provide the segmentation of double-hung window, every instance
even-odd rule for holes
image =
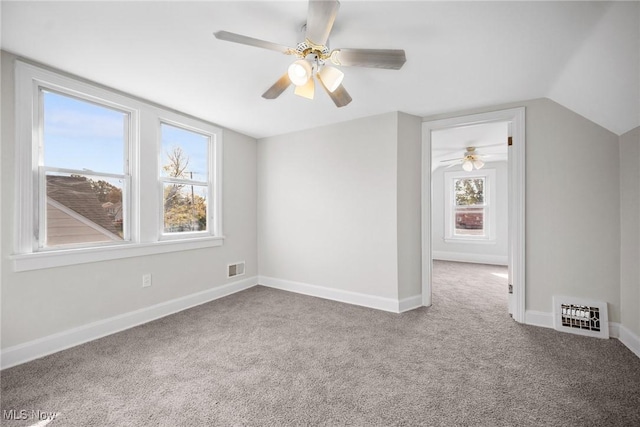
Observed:
[[[89,83],[18,61],[16,65],[16,206],[15,249],[12,257],[16,271],[26,270],[222,245],[222,131],[210,123]]]
[[[215,135],[201,129],[185,128],[179,125],[162,122],[160,126],[160,144],[161,158],[159,168],[161,188],[162,238],[174,238],[187,235],[195,236],[206,233],[211,232],[212,223],[209,219],[211,210],[209,206],[212,199],[210,177],[209,171],[212,166],[212,143]]]
[[[493,199],[495,182],[495,169],[484,169],[471,172],[445,172],[445,240],[491,241],[495,240],[495,216]]]
[[[130,111],[124,111],[101,102],[91,101],[51,90],[45,87],[38,87],[38,108],[41,112],[38,161],[38,235],[37,239],[38,249],[90,246],[130,240],[129,223],[129,208],[130,176],[128,169],[128,152],[130,129]]]

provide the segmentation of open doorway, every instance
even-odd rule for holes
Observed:
[[[488,277],[494,286],[502,286],[508,302],[508,311],[517,322],[524,322],[525,309],[524,256],[524,108],[513,109],[427,122],[423,123],[423,185],[422,189],[423,227],[423,305],[431,306],[434,278],[441,280],[454,274],[452,268],[459,262],[493,265]],[[474,270],[466,267],[465,272]]]
[[[505,291],[508,287],[508,151],[509,122],[499,121],[439,129],[431,131],[431,204],[432,290],[434,303],[452,298],[464,303],[466,307],[489,309],[507,314],[508,295]]]

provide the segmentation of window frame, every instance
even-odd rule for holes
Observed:
[[[445,242],[454,243],[489,243],[493,244],[497,241],[495,233],[496,227],[495,192],[496,184],[495,178],[496,174],[496,170],[491,168],[483,168],[478,170],[474,170],[470,172],[462,171],[453,171],[444,173],[444,238]],[[455,188],[454,181],[460,179],[473,179],[476,178],[484,178],[484,204],[480,207],[484,208],[483,229],[485,233],[481,236],[467,235],[459,235],[455,234],[456,216]]]
[[[93,94],[89,97],[79,91],[80,87],[58,87],[54,88],[48,83],[38,83],[34,88],[34,96],[38,106],[37,115],[32,122],[37,126],[33,133],[38,135],[38,139],[32,141],[32,155],[38,166],[37,182],[34,186],[37,196],[37,226],[34,232],[34,252],[40,252],[66,249],[115,245],[131,242],[132,231],[131,222],[131,174],[132,170],[131,153],[133,133],[132,128],[132,123],[138,124],[138,112],[129,106],[123,106],[110,99],[104,99]],[[99,171],[78,170],[44,165],[43,155],[44,141],[44,95],[45,91],[121,112],[126,114],[126,131],[123,143],[123,169],[121,174],[116,174]],[[47,236],[47,223],[46,212],[47,208],[46,175],[48,171],[111,178],[123,178],[122,200],[123,212],[123,241],[99,242],[92,242],[51,246],[46,246]]]
[[[217,187],[215,178],[222,167],[221,161],[222,157],[220,136],[217,128],[192,119],[166,112],[158,118],[157,127],[157,145],[158,159],[157,176],[159,192],[158,227],[158,239],[162,241],[179,240],[218,235],[221,225],[221,187]],[[209,137],[207,156],[208,175],[206,180],[207,190],[207,230],[201,231],[176,233],[164,231],[164,184],[174,181],[179,181],[186,184],[203,185],[203,181],[180,179],[173,179],[169,177],[163,177],[161,172],[163,151],[162,150],[162,124],[164,124]]]
[[[148,103],[106,87],[18,60],[15,64],[15,156],[14,215],[14,251],[10,256],[15,272],[100,261],[219,246],[223,245],[222,216],[222,130],[209,123],[163,107]],[[127,195],[129,223],[128,229],[130,240],[84,245],[44,248],[39,247],[41,196],[42,188],[40,163],[43,122],[43,113],[40,101],[41,88],[124,112],[129,115],[129,126],[125,154],[128,159],[124,166],[130,180]],[[158,135],[154,133],[161,120],[178,123],[180,127],[188,126],[206,130],[215,136],[209,155],[212,167],[209,171],[210,189],[214,194],[208,219],[211,223],[210,232],[203,235],[182,236],[178,239],[162,240],[154,227],[149,227],[146,223],[158,221],[155,185],[157,181],[157,163],[153,161],[140,162],[143,154],[146,160],[151,151],[157,151]]]

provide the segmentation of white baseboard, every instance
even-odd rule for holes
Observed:
[[[440,251],[432,251],[432,257],[434,260],[451,261],[484,264],[501,265],[508,266],[508,256],[480,254]]]
[[[554,322],[553,313],[543,312],[531,310],[526,310],[525,315],[525,324],[554,329]]]
[[[248,278],[168,301],[148,307],[95,322],[4,349],[0,356],[0,368],[5,369],[69,348],[109,335],[161,318],[166,316],[255,286],[258,281],[256,276]]]
[[[640,337],[631,331],[623,325],[619,325],[618,338],[620,341],[636,355],[640,358]]]
[[[617,339],[639,357],[640,357],[640,338],[628,329],[619,323],[615,322],[608,322],[609,337]],[[553,313],[527,310],[525,314],[525,323],[530,325],[554,329],[554,320]]]
[[[422,295],[416,295],[411,297],[406,298],[399,301],[399,312],[401,313],[412,310],[418,308],[422,306]]]
[[[397,313],[415,308],[415,296],[401,301],[391,298],[387,298],[326,287],[287,280],[263,276],[259,276],[258,280],[258,284],[268,287],[341,302],[390,312]]]

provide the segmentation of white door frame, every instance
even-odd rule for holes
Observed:
[[[525,107],[511,109],[424,122],[422,126],[422,285],[422,306],[428,306],[432,305],[432,278],[431,201],[432,194],[431,187],[431,132],[435,130],[494,122],[510,122],[510,134],[513,144],[509,148],[510,152],[508,170],[508,196],[510,281],[513,286],[512,307],[514,320],[521,323],[525,323]]]

